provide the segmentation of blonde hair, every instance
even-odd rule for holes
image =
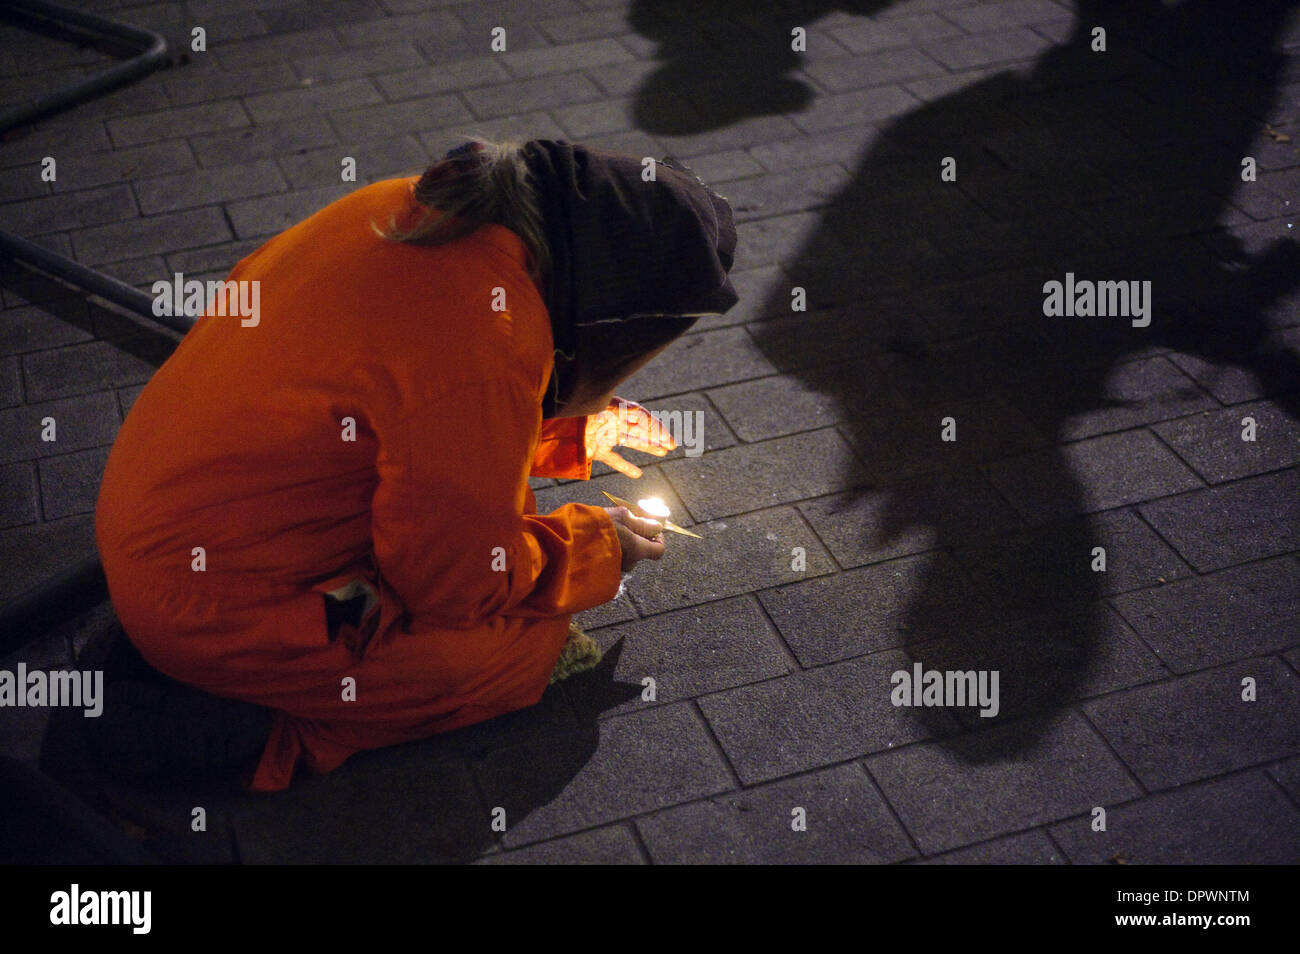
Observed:
[[[494,141],[478,136],[467,136],[474,152],[467,158],[444,158],[427,167],[412,194],[425,212],[410,228],[400,228],[394,215],[386,228],[371,225],[379,235],[389,240],[416,245],[440,245],[472,233],[486,224],[495,224],[509,229],[521,239],[530,256],[530,275],[541,282],[549,272],[550,260],[540,208],[528,174],[521,143],[510,141]]]

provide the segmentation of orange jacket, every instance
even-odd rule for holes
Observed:
[[[232,316],[205,315],[141,392],[118,436],[105,470],[96,513],[97,540],[117,615],[140,652],[162,672],[216,694],[275,708],[272,736],[251,783],[254,789],[283,789],[300,757],[315,771],[329,771],[355,751],[423,737],[536,703],[567,635],[569,615],[614,598],[620,579],[620,548],[612,522],[600,508],[574,504],[537,516],[528,475],[588,478],[583,418],[541,421],[540,403],[554,357],[549,321],[518,236],[494,225],[445,246],[420,247],[386,241],[372,230],[409,208],[413,178],[384,181],[359,189],[267,242],[237,265],[229,280],[261,282],[257,324]],[[379,607],[362,629],[330,641],[321,595],[358,579],[379,593]]]

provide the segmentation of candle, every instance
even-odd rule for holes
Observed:
[[[630,512],[644,519],[655,519],[661,521],[665,530],[691,537],[702,539],[699,535],[676,524],[666,518],[670,510],[659,497],[649,498],[634,503],[611,494],[606,491],[601,491],[609,500],[617,506],[627,507]]]

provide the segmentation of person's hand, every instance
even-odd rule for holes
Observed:
[[[634,515],[625,507],[604,508],[613,520],[622,552],[621,570],[628,573],[641,559],[659,560],[666,550],[662,526],[658,521],[643,519]]]
[[[585,434],[587,455],[590,460],[599,461],[632,478],[643,476],[641,469],[626,460],[612,449],[618,445],[662,457],[677,446],[671,434],[655,420],[650,411],[639,404],[615,397],[604,410],[588,418]]]

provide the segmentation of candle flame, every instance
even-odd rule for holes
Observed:
[[[637,500],[637,506],[644,512],[656,518],[667,518],[670,514],[670,510],[661,498],[656,497]]]

